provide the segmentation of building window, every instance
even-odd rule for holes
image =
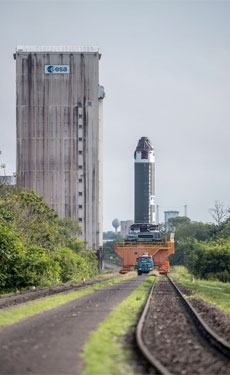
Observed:
[[[79,222],[82,222],[84,220],[82,218],[78,218]]]
[[[83,128],[83,125],[81,124],[79,124],[79,128]]]
[[[79,155],[82,155],[83,151],[80,150],[79,153]]]
[[[78,208],[81,209],[82,209],[83,206],[82,205],[78,205]]]
[[[82,178],[81,178],[77,181],[80,183],[82,183]]]
[[[82,192],[79,192],[78,195],[81,196],[82,196]]]
[[[79,141],[82,141],[82,137],[79,137]]]
[[[82,118],[82,114],[79,114],[78,117],[81,118]]]
[[[78,166],[80,170],[81,169],[84,167],[81,165]]]
[[[87,104],[88,106],[92,106],[92,102],[90,101],[88,101]]]

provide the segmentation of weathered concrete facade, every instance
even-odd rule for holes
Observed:
[[[17,116],[17,185],[36,190],[39,195],[43,196],[47,203],[62,217],[68,217],[77,218],[82,226],[82,239],[88,242],[88,247],[98,249],[102,244],[102,110],[103,90],[99,85],[99,62],[100,56],[98,50],[94,48],[66,47],[38,47],[17,47],[15,56],[16,60]]]

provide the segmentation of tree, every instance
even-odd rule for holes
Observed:
[[[191,251],[193,247],[194,241],[208,241],[212,240],[216,238],[218,233],[216,225],[199,222],[184,221],[184,223],[178,225],[175,231],[175,254],[171,255],[169,259],[171,264],[173,265],[177,264],[182,265],[186,265],[186,253]]]
[[[107,261],[111,261],[112,259],[113,263],[115,263],[119,265],[123,264],[121,259],[114,251],[114,246],[116,242],[115,240],[113,241],[108,241],[104,242],[103,247],[103,252],[104,260]]]
[[[6,226],[0,226],[0,290],[4,290],[17,289],[20,284],[23,277],[22,265],[24,264],[25,254],[25,249],[22,244],[19,236]]]
[[[230,242],[230,218],[229,218],[223,223],[222,224],[219,231],[218,236],[219,238],[228,239]]]
[[[194,241],[193,247],[191,251],[186,253],[186,264],[190,272],[194,275],[202,279],[217,279],[223,282],[230,282],[230,242],[222,240],[219,240],[215,242],[202,242]]]
[[[218,226],[220,226],[223,221],[228,217],[230,213],[230,209],[229,208],[225,208],[223,203],[218,201],[215,201],[214,206],[214,208],[209,209],[209,213],[210,213],[213,219],[214,219]]]
[[[122,241],[123,239],[123,237],[119,234],[121,233],[117,233],[112,231],[107,231],[109,232],[103,232],[103,240],[111,240]]]
[[[168,233],[175,232],[175,231],[178,227],[182,225],[188,224],[192,221],[187,217],[183,216],[176,216],[178,217],[170,218],[169,218],[166,226],[168,229]]]
[[[17,289],[26,288],[33,285],[38,286],[54,285],[62,282],[79,281],[83,278],[88,279],[98,274],[97,263],[97,258],[95,252],[84,251],[84,242],[77,237],[81,230],[77,220],[68,218],[62,219],[58,217],[57,213],[46,204],[43,198],[37,195],[34,191],[22,189],[16,189],[3,183],[0,187],[0,288],[3,292]]]

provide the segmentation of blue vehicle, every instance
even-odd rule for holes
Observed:
[[[154,269],[154,264],[152,256],[151,256],[146,253],[141,256],[137,258],[137,271],[138,275],[142,275],[143,273],[147,274]]]

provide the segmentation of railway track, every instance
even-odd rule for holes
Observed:
[[[220,337],[211,329],[204,322],[169,277],[162,276],[153,286],[146,305],[138,324],[136,334],[137,345],[149,364],[156,369],[158,373],[165,375],[184,375],[188,374],[215,375],[219,374],[226,375],[230,375],[230,344]]]
[[[108,277],[91,280],[81,282],[81,283],[61,285],[57,286],[49,287],[42,287],[31,289],[33,290],[18,293],[7,296],[0,296],[0,310],[6,308],[7,308],[38,299],[54,295],[68,292],[73,291],[89,286],[93,285],[93,284],[102,282],[113,278],[112,276],[108,276]]]

